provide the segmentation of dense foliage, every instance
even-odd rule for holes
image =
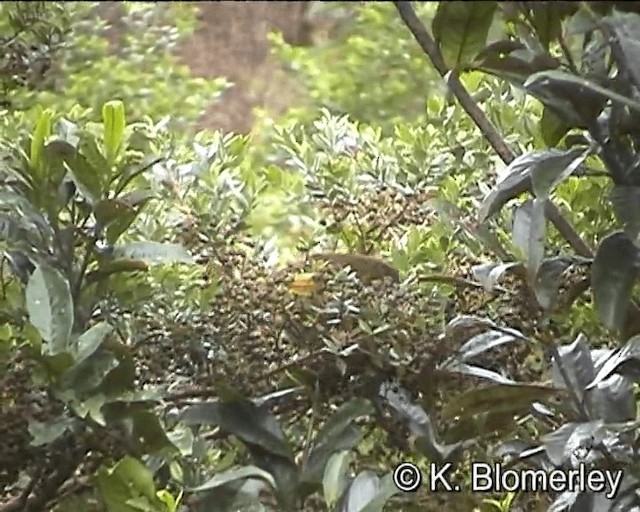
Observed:
[[[638,167],[640,78],[635,64],[640,28],[636,3],[479,2],[335,4],[328,8],[343,25],[333,39],[312,47],[291,47],[274,34],[274,50],[309,93],[309,101],[278,120],[263,120],[250,135],[188,131],[200,111],[226,87],[226,82],[195,79],[171,57],[170,49],[195,27],[195,6],[184,4],[122,3],[115,34],[101,19],[109,16],[93,3],[5,2],[0,7],[5,53],[0,80],[3,89],[0,184],[0,432],[0,511],[81,509],[115,511],[296,510],[381,511],[386,504],[402,510],[634,510],[640,506],[636,396],[640,312],[635,291],[639,257]],[[581,492],[472,493],[469,486],[470,464],[474,460],[541,469],[624,468],[617,494]],[[414,463],[426,476],[430,462],[449,463],[462,491],[457,493],[399,492],[391,469],[402,461]]]

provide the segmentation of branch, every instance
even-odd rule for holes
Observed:
[[[418,17],[408,1],[394,1],[395,5],[401,18],[433,65],[443,79],[447,79],[448,86],[463,108],[478,127],[488,142],[500,157],[508,165],[516,157],[506,142],[465,88],[456,73],[448,69],[437,44]],[[570,224],[566,220],[556,205],[549,203],[547,209],[547,216],[565,239],[578,254],[585,257],[593,257],[592,251]]]

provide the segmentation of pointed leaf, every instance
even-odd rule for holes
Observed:
[[[561,151],[553,149],[538,154],[540,157],[531,169],[531,180],[533,192],[537,198],[544,199],[548,198],[550,192],[579,168],[591,151],[590,148],[575,148],[568,151]]]
[[[222,486],[234,481],[252,478],[258,478],[263,480],[269,484],[272,488],[275,488],[275,482],[272,476],[267,472],[255,466],[249,465],[224,471],[217,474],[206,482],[196,487],[190,488],[189,491],[193,493],[207,491]]]
[[[446,364],[440,369],[447,372],[456,373],[484,379],[500,384],[516,384],[516,382],[511,379],[500,374],[494,371],[460,362],[456,361],[453,361]]]
[[[30,323],[38,330],[45,343],[45,355],[55,355],[65,351],[69,345],[74,319],[74,313],[72,297],[68,281],[55,269],[46,265],[37,265],[35,270],[29,279],[26,290],[26,300]]]
[[[432,29],[434,38],[439,45],[448,69],[462,69],[472,62],[476,56],[485,46],[489,29],[492,23],[497,6],[497,2],[457,1],[439,3],[437,11],[432,23]]]
[[[593,295],[596,310],[603,324],[610,329],[617,329],[621,328],[626,318],[633,288],[638,274],[639,262],[639,251],[627,235],[621,232],[616,232],[603,239],[596,253],[591,270],[591,279]]]
[[[124,139],[125,122],[125,114],[123,102],[117,100],[108,102],[103,105],[102,113],[103,117],[103,131],[105,155],[109,168],[114,164],[120,150],[121,150]]]
[[[42,177],[41,173],[43,168],[43,153],[45,141],[51,135],[51,123],[53,114],[51,110],[48,109],[43,111],[38,120],[31,141],[29,163],[31,169],[34,177],[38,176]]]
[[[504,330],[491,330],[474,336],[462,346],[458,350],[456,356],[462,361],[467,361],[482,353],[496,347],[519,340],[526,340],[523,335],[514,330],[514,335],[506,329]]]

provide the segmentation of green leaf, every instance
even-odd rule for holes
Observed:
[[[112,167],[123,145],[125,125],[125,112],[123,103],[118,100],[105,103],[102,110],[103,120],[104,152],[108,166]]]
[[[106,181],[100,173],[105,171],[95,168],[83,154],[76,152],[74,155],[66,160],[67,167],[78,189],[87,199],[92,204],[96,203],[104,193],[103,184]]]
[[[517,384],[496,384],[470,390],[459,394],[452,398],[442,410],[442,418],[446,420],[458,417],[463,418],[468,418],[478,414],[485,413],[503,412],[505,414],[519,414],[529,411],[532,402],[544,402],[553,397],[564,392],[555,387],[538,384]]]
[[[350,461],[351,451],[343,450],[332,455],[327,462],[324,472],[323,481],[323,489],[325,501],[332,508],[337,502],[349,483],[348,472]]]
[[[97,479],[101,497],[108,512],[140,512],[139,507],[129,503],[130,500],[136,500],[143,496],[153,503],[157,499],[155,495],[155,486],[151,472],[142,464],[132,457],[126,456],[112,469],[108,469],[103,466],[98,470]]]
[[[115,247],[113,253],[113,258],[127,258],[146,261],[150,263],[163,263],[170,262],[193,263],[193,259],[182,245],[170,243],[148,242],[132,242]]]
[[[597,250],[591,269],[591,280],[594,303],[597,312],[603,324],[609,329],[621,329],[626,319],[632,292],[638,275],[639,265],[639,250],[624,232],[615,232],[604,238]]]
[[[562,23],[563,19],[570,16],[576,10],[578,3],[574,6],[567,2],[544,2],[531,9],[532,18],[531,19],[533,27],[537,33],[539,42],[543,45],[544,49],[548,50],[551,43],[558,40],[562,33]]]
[[[37,265],[27,284],[26,293],[26,299],[30,322],[38,331],[45,342],[44,346],[46,355],[55,355],[65,351],[69,345],[74,319],[74,311],[71,293],[68,281],[55,269],[46,265]]]
[[[28,430],[30,435],[34,438],[30,444],[33,446],[41,446],[49,444],[56,440],[66,431],[71,428],[74,422],[72,418],[66,417],[62,417],[55,420],[50,420],[45,423],[34,421],[29,422]]]
[[[569,259],[560,257],[543,260],[539,267],[533,282],[534,292],[539,305],[546,310],[550,310],[555,305],[561,283],[561,277],[567,269],[571,267],[572,263]]]
[[[112,332],[114,328],[106,322],[100,322],[92,326],[79,337],[76,343],[75,363],[79,364],[85,360],[95,352],[102,344],[105,338]]]
[[[51,124],[53,112],[48,109],[43,111],[38,120],[31,140],[29,164],[34,176],[38,176],[42,177],[43,161],[43,151],[45,142],[51,133]]]
[[[565,122],[551,110],[545,107],[540,122],[540,133],[545,144],[550,147],[555,147],[569,130],[571,126]]]
[[[471,1],[467,2],[459,1],[440,2],[432,24],[432,29],[435,40],[439,45],[446,64],[449,69],[461,70],[468,66],[485,46],[488,34],[497,6],[497,2],[490,1],[486,2]]]
[[[238,480],[242,480],[250,478],[258,478],[264,480],[274,489],[276,485],[274,479],[269,473],[255,466],[250,465],[218,473],[212,478],[203,484],[190,489],[190,492],[198,492],[207,491]]]

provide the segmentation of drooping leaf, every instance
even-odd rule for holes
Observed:
[[[462,69],[472,62],[481,49],[485,46],[487,37],[497,6],[497,1],[481,2],[473,1],[469,2],[453,1],[438,3],[438,8],[432,24],[433,35],[441,50],[446,64],[449,69]]]
[[[129,243],[114,247],[113,258],[127,258],[146,261],[150,263],[165,263],[172,262],[193,263],[193,259],[182,245],[171,243],[149,242],[129,242]]]
[[[533,402],[543,402],[563,392],[557,388],[540,384],[519,384],[497,384],[470,390],[456,395],[442,410],[442,419],[451,419],[455,417],[467,418],[479,413],[501,411],[505,414],[520,414],[528,411]]]
[[[259,408],[249,401],[239,399],[231,402],[210,401],[189,406],[182,415],[182,421],[188,425],[208,424],[217,425],[224,431],[234,435],[245,442],[260,446],[270,453],[292,460],[293,456],[289,445],[279,424],[274,416],[263,408]]]
[[[604,238],[598,248],[591,269],[591,280],[593,296],[596,310],[603,324],[610,329],[617,329],[621,328],[626,318],[631,298],[631,293],[637,277],[639,265],[639,250],[624,232],[615,232]]]
[[[36,269],[30,277],[26,290],[26,300],[30,323],[38,330],[45,342],[44,349],[45,355],[55,355],[67,350],[72,330],[74,319],[74,313],[72,297],[68,281],[54,268],[47,265],[36,265]]]
[[[636,186],[615,185],[612,190],[610,197],[615,214],[619,222],[629,237],[634,241],[640,233],[640,187]]]
[[[580,167],[589,154],[591,150],[577,147],[566,151],[561,151],[553,149],[538,154],[539,158],[531,168],[531,180],[533,192],[537,198],[546,199],[554,189]]]
[[[515,384],[516,382],[511,379],[500,374],[494,371],[453,360],[445,364],[438,370],[454,373],[485,379],[500,384]]]
[[[496,286],[503,275],[509,270],[520,265],[518,262],[509,262],[505,263],[486,263],[472,266],[473,277],[481,283],[486,291],[492,291]]]
[[[263,480],[269,484],[272,488],[275,488],[275,482],[272,476],[267,472],[255,466],[249,465],[220,472],[203,484],[189,489],[190,492],[201,492],[210,490],[227,484],[234,481],[252,478],[258,478]]]
[[[531,22],[540,42],[546,51],[551,43],[559,39],[562,32],[562,20],[574,13],[578,5],[568,2],[544,2],[546,3],[537,4],[531,10]]]
[[[478,334],[473,337],[457,350],[456,357],[463,361],[467,361],[486,351],[499,346],[516,341],[522,341],[527,339],[522,334],[517,331],[509,329],[504,329],[500,330],[491,330]]]
[[[549,310],[553,308],[557,299],[561,282],[561,276],[571,267],[572,263],[570,259],[562,257],[556,257],[543,260],[537,271],[533,284],[534,292],[539,305],[545,310]]]
[[[545,200],[536,198],[536,199],[526,201],[517,207],[514,216],[512,232],[515,245],[520,249],[527,259],[527,270],[530,276],[535,276],[544,258],[546,226],[545,205]]]
[[[480,207],[478,215],[479,222],[482,223],[499,211],[510,200],[529,190],[531,186],[530,175],[530,171],[535,162],[535,153],[521,155],[512,161],[505,170],[502,176],[491,191],[483,201]]]

